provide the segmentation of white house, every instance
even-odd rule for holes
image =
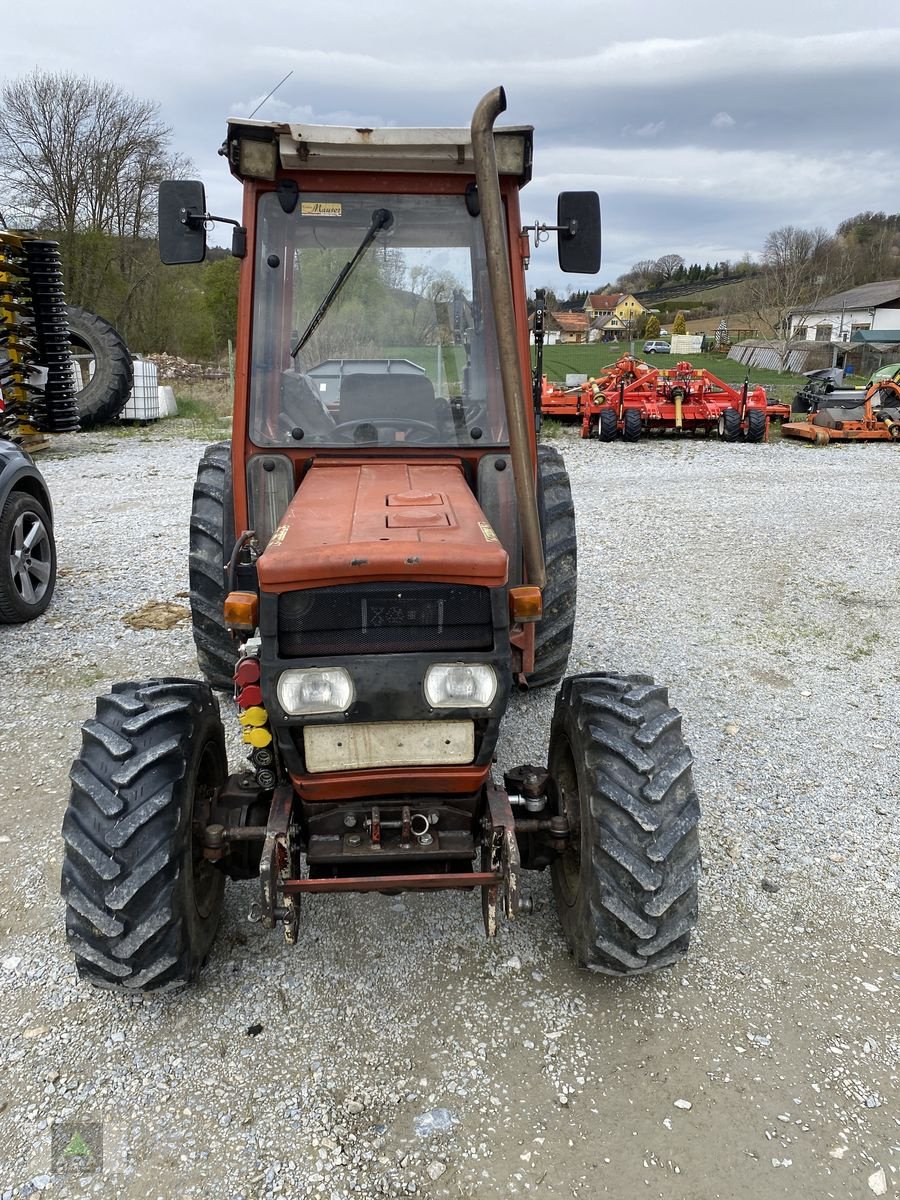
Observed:
[[[900,329],[900,279],[893,279],[859,286],[824,298],[808,309],[797,310],[791,314],[790,338],[822,342],[849,342],[853,333],[864,330],[880,330],[896,332]]]

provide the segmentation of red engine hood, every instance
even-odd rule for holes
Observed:
[[[488,587],[502,586],[507,582],[508,557],[469,487],[458,463],[424,464],[390,461],[318,460],[312,464],[257,565],[261,590],[269,592],[343,584],[353,580],[398,580],[407,578],[423,582],[465,582]]]

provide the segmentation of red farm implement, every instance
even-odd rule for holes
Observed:
[[[659,369],[631,356],[623,356],[599,375],[576,388],[563,389],[544,380],[541,401],[542,415],[553,417],[580,417],[582,438],[598,436],[601,441],[613,441],[619,434],[627,442],[637,442],[643,434],[667,431],[707,435],[715,430],[724,441],[757,443],[767,440],[770,418],[782,419],[790,415],[788,406],[770,403],[763,387],[733,387],[706,370],[681,361],[672,369]]]

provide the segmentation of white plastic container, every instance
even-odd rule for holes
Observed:
[[[159,385],[158,391],[159,395],[160,418],[177,416],[178,412],[177,402],[175,396],[173,388],[168,385]]]
[[[160,408],[157,364],[136,358],[133,362],[134,376],[133,388],[125,405],[120,414],[120,419],[144,421],[160,419]]]

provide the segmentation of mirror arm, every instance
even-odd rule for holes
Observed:
[[[231,252],[233,257],[243,258],[246,254],[246,228],[237,220],[222,217],[188,208],[181,208],[180,213],[180,223],[186,227],[193,230],[203,228],[207,222],[214,222],[228,224],[234,227]]]
[[[536,249],[544,242],[548,240],[550,233],[555,232],[561,233],[568,238],[572,238],[576,236],[578,229],[578,221],[574,218],[564,225],[549,225],[544,223],[522,226],[522,234],[534,233],[533,243]]]

